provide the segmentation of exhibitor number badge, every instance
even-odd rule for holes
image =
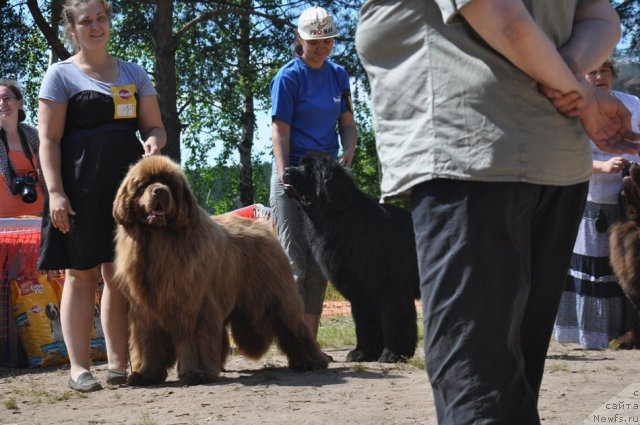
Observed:
[[[118,119],[137,118],[137,101],[135,95],[135,84],[128,84],[130,85],[118,86],[113,86],[111,89],[114,102],[114,119]]]

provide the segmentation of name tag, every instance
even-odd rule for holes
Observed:
[[[111,89],[114,102],[114,119],[137,118],[137,101],[135,95],[136,89],[134,84],[128,84],[130,85],[114,86]]]

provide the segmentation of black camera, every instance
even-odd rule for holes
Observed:
[[[35,186],[38,180],[32,175],[28,174],[23,176],[14,178],[12,187],[11,188],[11,194],[14,195],[20,193],[22,197],[22,201],[26,203],[34,203],[37,199],[37,191]]]

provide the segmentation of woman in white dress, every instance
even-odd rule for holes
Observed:
[[[587,202],[574,248],[571,263],[554,330],[554,338],[561,343],[576,343],[588,349],[606,349],[611,340],[617,338],[630,328],[637,315],[623,293],[609,264],[609,228],[620,216],[618,201],[621,188],[623,170],[632,162],[640,162],[638,155],[615,155],[602,152],[592,142],[593,162],[593,174],[590,180]],[[607,60],[598,69],[588,73],[586,77],[589,82],[598,88],[612,92],[632,113],[633,130],[638,132],[640,117],[640,101],[638,97],[612,90],[613,81],[616,76],[615,66],[612,60]]]

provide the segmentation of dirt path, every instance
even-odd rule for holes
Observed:
[[[189,425],[214,423],[247,424],[436,424],[434,407],[426,373],[412,362],[406,365],[356,364],[344,362],[347,349],[326,350],[336,361],[325,371],[298,374],[287,370],[284,356],[274,353],[258,362],[249,361],[238,355],[232,355],[219,382],[209,385],[182,387],[175,385],[175,374],[170,375],[166,386],[150,388],[110,388],[84,396],[66,389],[67,371],[62,369],[8,371],[0,381],[0,424],[36,425],[41,424],[126,424],[149,425],[156,424]],[[583,424],[584,418],[631,384],[637,384],[640,390],[640,351],[585,351],[576,346],[552,343],[541,394],[540,407],[543,424]],[[106,366],[102,364],[95,367],[97,377],[103,380]],[[634,423],[640,423],[640,411]]]

